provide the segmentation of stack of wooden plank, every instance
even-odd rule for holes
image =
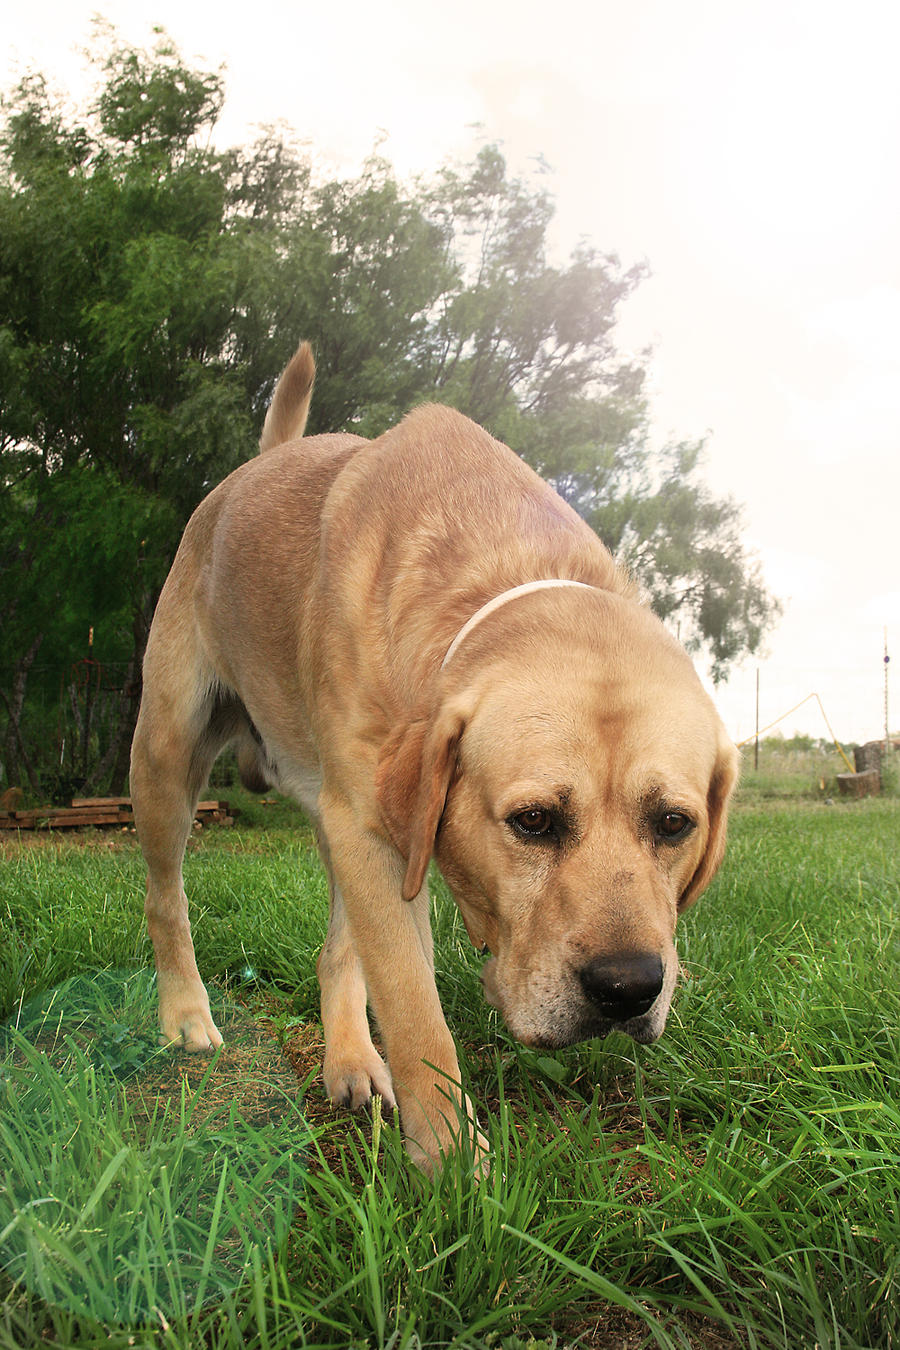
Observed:
[[[127,797],[109,797],[105,798],[74,798],[69,807],[44,806],[0,811],[0,830],[22,830],[80,828],[103,826],[133,827],[134,821],[131,799]],[[215,800],[200,802],[195,813],[195,822],[233,824],[234,813],[230,810],[228,802]]]

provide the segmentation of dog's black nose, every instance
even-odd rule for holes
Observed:
[[[658,997],[663,985],[663,965],[659,954],[636,953],[596,958],[578,972],[580,981],[586,994],[597,1007],[603,1017],[615,1022],[624,1022],[646,1013]]]

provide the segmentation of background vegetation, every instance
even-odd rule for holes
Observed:
[[[96,45],[97,92],[90,108],[78,111],[58,101],[36,73],[6,97],[0,142],[0,688],[0,788],[17,783],[44,797],[125,787],[130,741],[140,695],[140,663],[155,602],[188,516],[204,494],[253,451],[273,382],[300,337],[313,339],[320,371],[309,431],[350,429],[375,436],[420,400],[438,398],[459,407],[505,440],[556,485],[639,577],[659,611],[720,675],[736,657],[755,650],[778,610],[740,540],[740,512],[732,501],[714,499],[702,481],[700,444],[650,448],[641,358],[625,357],[614,345],[617,311],[643,273],[585,241],[562,266],[548,256],[553,203],[544,188],[512,178],[497,147],[485,146],[470,165],[437,167],[430,180],[405,185],[375,156],[356,179],[323,180],[302,148],[273,131],[253,146],[219,152],[211,140],[225,94],[221,75],[189,68],[165,38],[148,54],[101,33]]]
[[[260,1115],[259,1068],[243,1069],[241,1039],[211,1066],[166,1057],[168,1079],[153,1059],[151,958],[141,919],[142,862],[130,834],[7,841],[0,873],[0,1007],[24,1025],[0,1059],[0,1346],[209,1347],[465,1347],[503,1350],[772,1347],[788,1350],[888,1350],[900,1339],[900,950],[897,939],[899,802],[891,798],[829,804],[818,783],[822,752],[813,746],[801,796],[770,764],[745,776],[722,873],[679,928],[684,972],[665,1037],[648,1048],[614,1037],[550,1055],[515,1045],[480,995],[477,958],[440,883],[435,915],[439,988],[494,1155],[491,1177],[475,1187],[463,1159],[429,1187],[406,1164],[393,1121],[329,1111],[321,1097],[315,954],[323,934],[328,896],[303,817],[285,802],[236,797],[245,810],[234,830],[214,827],[193,838],[186,869],[199,962],[228,1006],[248,1014],[292,1069],[296,1084]],[[73,976],[110,968],[128,977],[125,1007],[105,1008],[102,978],[85,1037],[70,1033],[72,992],[49,1006],[40,1040],[19,1008]],[[278,1179],[285,1153],[301,1163],[301,1175]],[[226,1186],[226,1161],[245,1162]],[[171,1204],[181,1159],[184,1189]]]

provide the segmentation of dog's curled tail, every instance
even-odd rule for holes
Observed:
[[[315,376],[315,362],[310,344],[304,340],[300,345],[278,381],[265,420],[259,443],[260,453],[303,435],[311,400]]]

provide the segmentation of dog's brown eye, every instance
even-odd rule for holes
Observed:
[[[657,833],[660,838],[668,842],[675,842],[687,836],[693,828],[694,822],[682,812],[670,811],[662,814],[656,822]]]
[[[554,823],[551,811],[535,807],[519,813],[511,818],[510,823],[521,833],[530,837],[540,837],[548,835],[553,831]]]

